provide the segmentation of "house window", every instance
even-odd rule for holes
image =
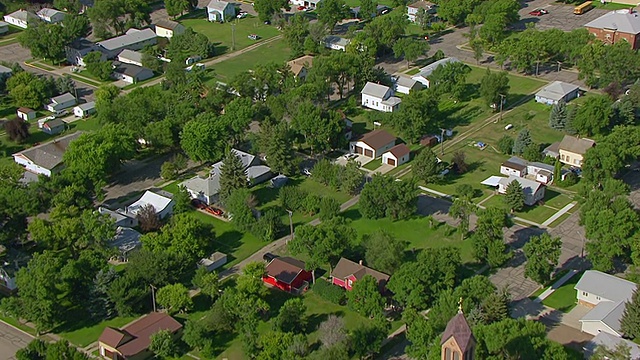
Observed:
[[[602,299],[598,296],[596,296],[596,300],[600,301]]]
[[[368,99],[365,99],[365,104],[368,104]]]
[[[582,294],[583,296],[588,297],[589,294],[587,292],[583,291]]]
[[[561,155],[561,160],[564,161],[565,159],[565,155],[563,155],[565,154]]]
[[[347,282],[348,286],[351,287],[352,287],[353,283],[351,279],[348,279]]]

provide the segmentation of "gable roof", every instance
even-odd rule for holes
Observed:
[[[502,163],[503,164],[500,165],[508,168],[515,169],[520,171],[524,169],[527,167],[525,162],[521,159],[517,157],[511,157],[510,159]]]
[[[220,189],[219,176],[218,174],[214,174],[205,178],[196,176],[181,183],[180,185],[196,193],[201,193],[205,196],[209,197],[218,194]]]
[[[583,138],[579,138],[569,135],[565,135],[559,145],[559,150],[563,150],[578,154],[584,155],[589,149],[595,145],[595,141],[589,139]]]
[[[334,35],[330,35],[325,38],[325,44],[333,44],[337,45],[346,46],[352,41],[349,39]]]
[[[179,26],[181,26],[181,24],[177,22],[167,19],[160,19],[155,22],[155,26],[171,30],[173,30]]]
[[[172,199],[161,195],[151,191],[147,190],[138,201],[130,205],[126,209],[127,213],[137,214],[141,209],[147,205],[152,205],[157,213],[159,213],[165,209],[172,201]]]
[[[386,97],[389,92],[390,88],[387,86],[371,82],[367,82],[365,86],[363,88],[360,94],[364,94],[378,98],[383,99]]]
[[[426,78],[427,77],[431,75],[433,71],[434,71],[441,65],[445,65],[449,63],[454,63],[460,61],[456,58],[452,57],[448,57],[434,62],[422,68],[420,68],[420,72],[414,76],[421,76]]]
[[[547,99],[558,101],[564,98],[568,94],[580,88],[578,85],[568,83],[560,81],[554,81],[536,93],[536,97],[537,96]]]
[[[514,176],[510,176],[507,178],[501,178],[498,183],[506,187],[514,181],[519,182],[525,194],[529,194],[534,195],[540,188],[544,186],[544,185],[538,182],[523,178]]]
[[[95,108],[95,102],[93,101],[89,101],[91,102],[84,103],[77,106],[79,108],[83,110],[84,111],[90,110]]]
[[[64,126],[65,122],[61,119],[60,118],[56,118],[56,119],[48,121],[43,124],[43,127],[54,128],[61,126]]]
[[[34,14],[28,11],[20,9],[10,14],[6,15],[5,16],[13,18],[19,20],[27,22],[30,20],[35,20],[39,18]]]
[[[66,14],[63,12],[55,9],[49,8],[43,8],[36,13],[39,17],[46,17],[50,18],[50,17],[54,16],[59,13],[64,14]]]
[[[345,258],[340,258],[340,259],[333,271],[332,270],[331,276],[341,279],[344,279],[351,275],[353,275],[356,279],[360,279],[367,275],[373,276],[378,282],[384,281],[385,282],[389,280],[389,275],[383,273],[370,268]]]
[[[606,332],[599,332],[596,336],[585,345],[584,349],[588,359],[595,351],[598,346],[603,346],[613,351],[618,345],[618,344],[623,343],[626,347],[630,348],[630,360],[636,360],[640,359],[640,346],[631,341],[615,336]]]
[[[12,156],[22,156],[28,159],[35,164],[43,168],[51,170],[63,162],[63,156],[70,143],[81,135],[83,133],[79,131],[72,134],[66,135],[49,142],[30,148],[14,154]]]
[[[151,71],[150,69],[132,64],[119,62],[118,60],[113,62],[114,67],[113,72],[120,73],[131,77],[136,78],[142,73],[147,71]]]
[[[111,51],[115,50],[136,44],[140,42],[146,41],[156,37],[156,35],[154,31],[148,28],[146,28],[141,30],[132,28],[127,31],[126,34],[116,37],[102,41],[96,44],[101,46],[105,49]]]
[[[253,179],[258,178],[270,172],[271,172],[271,168],[267,166],[263,165],[255,165],[257,166],[252,166],[248,167],[245,171],[246,174],[248,179]]]
[[[409,77],[403,76],[398,76],[396,80],[396,85],[398,86],[402,86],[410,88],[413,88],[418,82],[418,81]]]
[[[20,107],[16,110],[19,112],[26,114],[33,112],[35,112],[35,110],[28,108],[24,107]],[[0,66],[0,71],[1,69],[1,64]]]
[[[381,129],[378,129],[365,134],[358,140],[363,142],[369,146],[374,149],[378,149],[394,141],[395,143],[396,137]]]
[[[312,67],[313,63],[314,57],[310,55],[306,55],[292,60],[287,63],[289,66],[292,72],[295,76],[299,76],[298,75],[302,70],[304,68],[310,69]]]
[[[390,149],[388,152],[390,152],[395,157],[398,159],[410,153],[410,149],[404,144],[398,144]]]
[[[9,24],[3,21],[0,21],[0,28],[5,27],[7,27]]]
[[[141,63],[142,61],[143,54],[140,52],[127,49],[123,49],[118,55],[118,58],[121,58]]]
[[[620,323],[625,309],[626,301],[619,301],[615,302],[607,301],[602,301],[581,318],[579,321],[584,322],[598,321],[603,323],[616,332],[622,335]]]
[[[226,7],[230,5],[230,3],[225,1],[217,0],[212,0],[208,3],[207,7],[208,11],[215,10],[222,12],[224,11]]]
[[[459,311],[448,323],[444,332],[441,339],[441,345],[453,337],[455,341],[460,348],[460,350],[464,353],[472,342],[476,342],[470,327],[467,322],[462,311]]]
[[[71,101],[75,101],[76,100],[74,96],[70,93],[68,92],[57,96],[50,99],[52,103],[59,104]]]
[[[103,331],[98,340],[98,341],[107,345],[113,348],[116,348],[123,343],[125,339],[131,338],[130,335],[117,329],[107,326]]]
[[[168,330],[172,333],[177,332],[182,326],[182,325],[166,313],[155,312],[144,316],[120,330],[133,336],[133,339],[124,343],[116,349],[121,352],[123,356],[133,356],[149,348],[151,334],[152,335],[161,330]]]
[[[431,2],[422,0],[419,0],[415,2],[408,5],[406,6],[409,8],[416,8],[420,9],[429,10],[435,6],[435,4]]]
[[[305,270],[305,262],[289,257],[277,257],[272,260],[267,266],[265,270],[267,275],[276,279],[280,282],[287,284],[291,284],[301,271]]]
[[[630,12],[627,8],[622,10],[612,11],[584,25],[586,27],[602,29],[609,29],[634,35],[640,33],[640,15],[636,12]]]
[[[99,207],[98,208],[98,212],[103,215],[107,215],[117,223],[122,220],[129,219],[130,219],[130,217],[120,212],[111,210],[105,207],[101,206]]]
[[[255,159],[255,155],[250,154],[234,148],[230,149],[236,156],[240,158],[242,164],[245,169],[252,165],[254,163]],[[222,166],[224,163],[223,161],[219,161],[213,165],[213,168],[212,173],[215,173],[220,174]]]
[[[112,247],[116,247],[122,252],[127,252],[133,250],[141,244],[140,238],[142,235],[137,231],[129,227],[117,227],[115,236],[109,244]]]
[[[611,301],[626,301],[630,299],[637,286],[637,284],[627,280],[595,270],[586,270],[574,288],[578,291],[583,291]]]

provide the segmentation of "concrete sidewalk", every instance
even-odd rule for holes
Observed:
[[[573,207],[578,203],[574,201],[561,209],[542,223],[542,226],[546,227],[573,208]]]

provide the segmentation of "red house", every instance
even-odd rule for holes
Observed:
[[[333,284],[344,288],[347,290],[351,290],[354,282],[362,278],[366,275],[372,275],[378,282],[380,291],[383,292],[390,276],[382,273],[347,259],[341,258],[332,273],[331,276]]]
[[[272,259],[266,267],[266,273],[263,277],[263,281],[284,291],[295,293],[298,293],[305,289],[312,277],[311,272],[305,270],[305,263],[299,260],[289,257],[277,257]]]

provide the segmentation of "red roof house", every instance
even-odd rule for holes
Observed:
[[[287,292],[297,293],[304,289],[312,278],[311,272],[305,270],[305,263],[299,260],[289,257],[277,257],[272,259],[266,267],[265,275],[263,277],[264,282]]]
[[[374,270],[363,265],[344,258],[341,258],[332,273],[331,276],[333,284],[344,288],[347,290],[351,290],[354,282],[362,278],[366,275],[371,275],[377,280],[381,292],[383,292],[388,281],[389,275]]]
[[[148,348],[150,344],[150,336],[161,330],[167,330],[176,335],[182,327],[182,325],[166,313],[160,313],[156,312],[144,316],[121,329],[117,329],[110,327],[106,327],[98,340],[100,354],[103,358],[116,360],[135,359],[144,359],[152,355]]]

